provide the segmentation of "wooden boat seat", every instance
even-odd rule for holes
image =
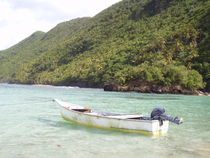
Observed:
[[[140,119],[144,116],[141,114],[119,114],[107,112],[103,112],[95,110],[91,110],[89,113],[89,111],[85,111],[86,114],[98,116],[105,116],[111,118],[126,119]]]
[[[121,114],[123,115],[112,116],[108,116],[106,117],[113,118],[126,119],[139,119],[143,117],[143,115],[141,114]]]

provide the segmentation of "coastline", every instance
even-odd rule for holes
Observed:
[[[147,93],[164,94],[178,94],[189,95],[206,96],[210,96],[210,93],[201,91],[199,90],[189,90],[185,89],[178,85],[170,86],[162,86],[149,83],[143,82],[139,81],[141,82],[136,82],[130,83],[130,84],[126,86],[122,86],[113,82],[111,82],[105,83],[104,87],[104,91],[109,91],[124,92],[128,92],[132,91],[142,93]]]
[[[112,82],[105,83],[103,86],[98,85],[90,86],[94,84],[89,84],[81,83],[83,84],[78,83],[66,84],[34,84],[24,83],[4,82],[0,82],[0,84],[13,84],[26,85],[37,86],[56,87],[75,88],[100,88],[104,90],[105,91],[124,92],[133,92],[142,93],[167,94],[193,95],[202,96],[209,96],[210,98],[210,93],[208,92],[204,92],[200,90],[197,90],[193,91],[180,89],[180,87],[179,86],[169,87],[163,87],[155,85],[151,86],[152,85],[148,86],[143,85],[135,86],[131,85],[127,86],[122,86]]]

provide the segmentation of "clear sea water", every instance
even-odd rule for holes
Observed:
[[[138,158],[136,157],[146,158],[210,158],[210,97],[204,96],[170,95],[132,93],[109,92],[105,92],[101,89],[89,89],[66,87],[40,86],[16,85],[0,84],[0,158],[93,158]],[[126,133],[99,129],[95,128],[87,127],[71,123],[64,120],[60,117],[59,109],[52,101],[53,98],[60,99],[84,106],[93,108],[104,111],[130,113],[140,112],[145,115],[149,115],[153,108],[157,106],[165,108],[168,114],[175,116],[182,116],[185,122],[181,125],[176,125],[171,123],[167,136],[155,137],[139,134]]]

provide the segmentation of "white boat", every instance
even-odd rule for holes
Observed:
[[[101,112],[91,109],[76,105],[56,99],[54,100],[59,106],[61,115],[65,120],[69,121],[83,125],[95,127],[99,128],[115,130],[119,131],[137,133],[141,133],[151,135],[161,135],[167,133],[169,125],[169,121],[168,120],[158,121],[160,120],[144,119],[150,117],[145,117],[144,118],[142,114],[120,114]]]

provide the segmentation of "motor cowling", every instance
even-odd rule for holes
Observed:
[[[165,111],[165,109],[163,108],[157,107],[156,109],[155,107],[151,113],[151,119],[154,120],[159,120],[162,125],[163,121],[167,120],[174,123],[179,124],[183,123],[182,118],[178,119],[180,118],[176,117],[175,118],[171,116],[166,114]]]

